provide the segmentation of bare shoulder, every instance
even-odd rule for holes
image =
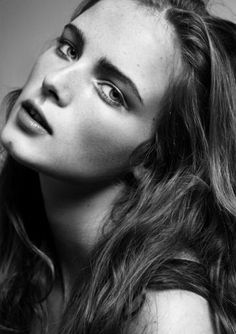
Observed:
[[[182,334],[213,334],[214,332],[208,303],[205,299],[198,295],[189,291],[173,290],[159,292],[149,291],[147,295],[147,300],[140,314],[130,327],[129,326],[128,334]]]

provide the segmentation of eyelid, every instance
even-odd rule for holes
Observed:
[[[123,101],[123,107],[128,110],[129,110],[129,107],[124,96],[124,95],[120,89],[115,85],[111,82],[106,80],[98,80],[95,85],[97,90],[98,90],[97,86],[101,84],[107,85],[110,86],[117,91],[120,95]]]
[[[64,36],[60,36],[56,38],[56,42],[57,46],[61,44],[67,44],[75,48],[76,48],[76,47],[72,41],[67,38],[63,37]]]
[[[56,38],[56,52],[60,53],[60,56],[63,56],[63,58],[68,59],[68,56],[61,51],[60,49],[62,46],[63,45],[67,45],[71,47],[75,50],[76,50],[76,51],[79,56],[79,52],[78,49],[75,44],[68,39],[62,36],[58,36],[60,37]]]

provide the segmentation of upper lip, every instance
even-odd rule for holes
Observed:
[[[49,134],[52,134],[52,129],[44,115],[43,112],[40,107],[36,105],[33,101],[29,100],[26,100],[22,102],[22,107],[28,112],[33,111],[37,113],[40,117],[40,124],[46,129]]]

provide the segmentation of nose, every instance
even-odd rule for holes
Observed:
[[[72,97],[72,92],[70,88],[70,80],[68,76],[69,72],[65,69],[60,69],[55,71],[54,71],[46,75],[42,83],[42,95],[50,99],[59,106],[63,107],[67,106],[70,102]]]

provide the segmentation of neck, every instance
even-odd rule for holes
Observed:
[[[44,175],[40,175],[40,181],[47,217],[51,229],[62,274],[64,289],[68,290],[72,285],[75,278],[81,274],[88,264],[88,258],[91,251],[101,235],[104,220],[109,214],[112,207],[112,204],[122,187],[122,184],[112,183],[101,186],[76,185],[57,180]]]

